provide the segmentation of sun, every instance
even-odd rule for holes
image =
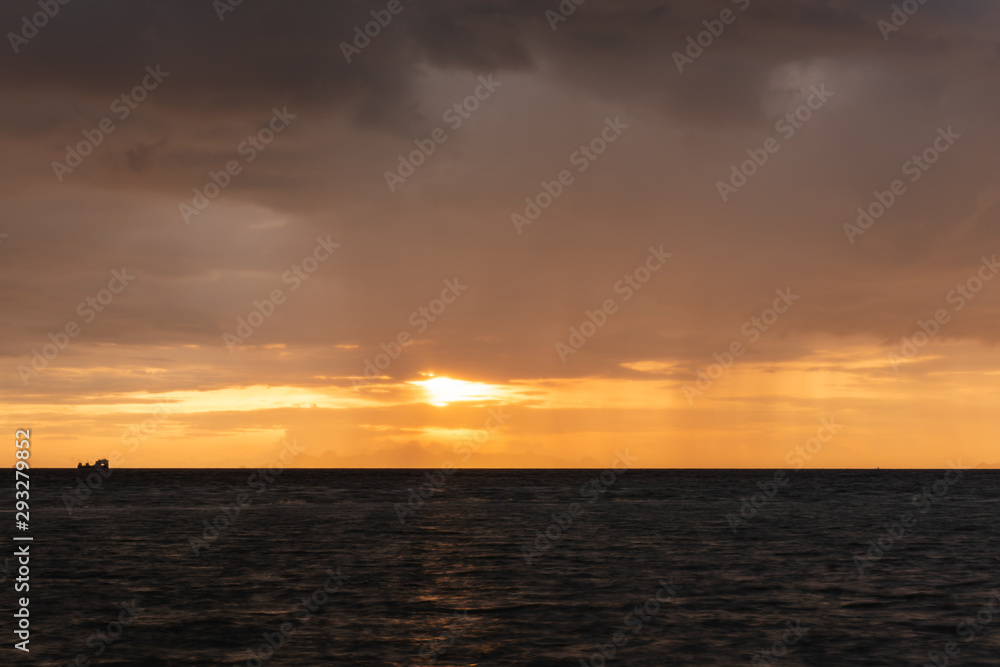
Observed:
[[[454,402],[496,398],[498,387],[484,383],[472,382],[449,378],[441,376],[419,381],[413,381],[409,384],[420,386],[427,394],[429,403],[436,406],[444,406]]]

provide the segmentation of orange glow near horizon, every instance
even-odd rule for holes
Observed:
[[[991,416],[1000,405],[994,374],[977,371],[977,363],[1000,363],[1000,351],[975,344],[942,344],[895,372],[888,366],[885,349],[869,344],[843,344],[834,351],[822,344],[808,358],[770,362],[740,361],[689,403],[683,389],[693,378],[679,375],[675,360],[638,360],[625,364],[633,374],[625,377],[534,378],[497,383],[423,374],[425,378],[355,390],[347,380],[329,379],[311,386],[267,385],[216,387],[199,391],[127,392],[85,396],[61,407],[25,396],[16,407],[16,427],[34,427],[35,465],[61,467],[120,453],[122,467],[231,467],[263,465],[272,460],[284,439],[295,439],[307,452],[290,464],[297,467],[435,467],[454,459],[454,443],[477,437],[497,414],[506,415],[502,428],[492,431],[473,456],[455,464],[470,467],[601,467],[614,458],[615,449],[627,448],[639,458],[639,467],[789,467],[788,454],[815,434],[825,418],[844,426],[805,466],[822,468],[893,467],[942,468],[954,460],[968,467],[998,463]]]

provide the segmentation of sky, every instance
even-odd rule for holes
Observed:
[[[76,1],[58,5],[14,0],[2,5],[0,212],[0,419],[7,430],[32,429],[32,466],[60,467],[110,456],[114,467],[250,467],[277,464],[304,467],[608,467],[625,452],[637,467],[754,468],[940,468],[1000,465],[995,414],[1000,404],[999,166],[1000,8],[991,0],[891,4],[887,1],[531,2],[517,0],[265,3]]]

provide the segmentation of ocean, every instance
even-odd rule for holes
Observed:
[[[855,471],[681,470],[283,470],[110,470],[110,476],[59,469],[31,469],[30,591],[15,593],[15,545],[0,553],[4,594],[2,664],[46,666],[302,665],[558,665],[575,666],[754,665],[1000,665],[1000,470]],[[14,601],[24,595],[30,599],[30,654],[14,649]],[[13,478],[2,480],[8,545],[15,544]]]

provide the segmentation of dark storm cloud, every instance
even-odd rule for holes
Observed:
[[[172,73],[171,91],[159,101],[186,115],[239,113],[279,99],[301,108],[348,109],[358,122],[393,124],[401,122],[392,109],[406,104],[415,70],[422,65],[478,72],[530,69],[550,59],[583,85],[612,94],[640,95],[659,87],[670,109],[687,115],[732,116],[745,109],[768,69],[778,63],[806,58],[874,54],[898,58],[955,55],[997,43],[986,28],[996,25],[996,6],[984,0],[928,4],[891,39],[894,56],[889,54],[875,23],[891,14],[891,2],[751,2],[744,12],[732,3],[626,1],[585,3],[552,32],[544,11],[558,9],[558,3],[509,0],[402,2],[403,11],[348,64],[339,44],[352,41],[354,28],[372,20],[370,11],[385,9],[381,3],[345,2],[241,3],[219,19],[211,1],[187,0],[166,3],[142,0],[93,3],[69,2],[25,44],[4,49],[0,83],[7,92],[57,91],[66,96],[106,98],[120,94],[147,65],[158,64]],[[725,8],[735,12],[736,20],[690,69],[691,76],[678,77],[670,56]],[[21,32],[21,18],[39,11],[35,1],[6,2],[0,12],[0,25],[6,31]]]
[[[334,111],[348,105],[359,122],[392,124],[392,108],[405,104],[415,68],[428,61],[487,70],[528,64],[527,52],[516,44],[522,27],[509,11],[465,10],[460,21],[449,15],[456,7],[423,7],[407,2],[405,8],[372,44],[347,64],[339,43],[354,40],[353,27],[372,21],[370,3],[352,2],[242,3],[220,20],[210,1],[192,0],[167,3],[148,1],[133,2],[69,3],[15,54],[7,47],[0,79],[5,90],[21,93],[58,91],[67,98],[109,98],[126,91],[145,66],[158,64],[171,73],[171,91],[159,101],[182,116],[237,114],[280,99],[299,108]],[[0,25],[19,32],[21,16],[38,9],[33,2],[6,3],[0,14]]]

